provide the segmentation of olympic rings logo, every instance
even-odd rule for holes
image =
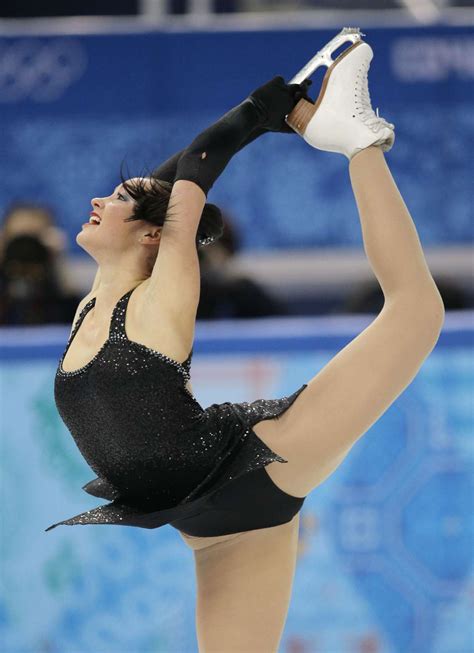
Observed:
[[[80,41],[71,39],[58,39],[48,40],[40,39],[22,39],[9,44],[0,42],[0,103],[13,103],[27,99],[41,103],[52,102],[60,98],[71,85],[82,77],[87,66],[87,56],[85,50]]]

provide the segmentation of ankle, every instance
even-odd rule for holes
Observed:
[[[358,151],[349,159],[349,164],[350,168],[357,160],[357,165],[365,163],[380,157],[384,158],[382,147],[379,145],[371,145]]]

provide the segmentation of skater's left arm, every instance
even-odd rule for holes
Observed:
[[[170,157],[162,164],[153,170],[152,175],[154,178],[171,183],[173,182],[175,178],[179,159],[184,152],[184,149],[183,149]],[[238,149],[237,152],[245,147],[259,137],[268,131],[263,128],[255,128],[243,142]]]
[[[273,80],[255,91],[250,97],[254,96],[254,100],[260,103],[261,109],[265,111],[264,105],[270,101],[278,100],[281,105],[282,97],[281,99],[282,89],[285,85],[282,77],[273,79]],[[235,151],[238,152],[259,137],[269,131],[277,131],[281,133],[287,133],[291,134],[295,133],[293,129],[287,125],[280,115],[279,124],[270,124],[268,120],[265,127],[263,123],[256,126],[246,135]],[[184,154],[185,150],[183,149],[170,157],[164,162],[154,169],[152,173],[152,177],[172,183],[175,179],[179,158]],[[312,101],[307,94],[308,89],[312,82],[311,80],[306,80],[300,85],[289,85],[283,92],[292,94],[292,101],[295,106],[301,98]],[[280,93],[280,97],[276,98],[275,93]],[[281,106],[276,110],[281,113]],[[288,107],[283,107],[284,112]]]
[[[196,246],[196,234],[208,192],[235,153],[251,140],[256,131],[289,131],[284,119],[306,91],[306,85],[286,85],[282,77],[276,77],[249,95],[247,99],[229,111],[215,123],[196,137],[187,148],[170,159],[161,166],[161,173],[155,171],[157,177],[162,178],[176,165],[176,171],[167,213],[161,234],[159,250],[147,290],[149,297],[187,326],[194,325],[199,299],[200,281],[199,264]]]
[[[191,342],[200,296],[200,272],[196,241],[198,228],[209,190],[244,140],[258,125],[259,111],[249,99],[226,114],[218,121],[199,135],[180,155],[176,165],[176,171],[165,220],[162,228],[157,258],[147,286],[147,304],[160,306],[178,328],[183,330],[182,335],[187,343]]]
[[[145,304],[152,307],[156,306],[164,309],[160,314],[166,314],[170,322],[170,327],[179,334],[186,343],[185,347],[188,353],[194,339],[194,327],[200,295],[200,269],[196,243],[196,233],[206,198],[202,189],[192,181],[179,180],[174,183],[170,198],[168,212],[172,215],[162,228],[158,254],[152,273],[147,285]]]

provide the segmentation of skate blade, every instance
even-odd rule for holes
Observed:
[[[305,65],[287,84],[299,84],[310,77],[319,67],[324,66],[330,67],[335,62],[330,55],[347,41],[353,44],[360,41],[365,34],[361,33],[360,28],[345,27],[330,41],[309,61]],[[343,51],[341,55],[345,53]]]

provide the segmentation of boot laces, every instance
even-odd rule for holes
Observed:
[[[360,82],[357,93],[356,96],[359,102],[359,106],[360,110],[358,112],[360,118],[374,133],[385,127],[394,130],[394,125],[388,122],[383,118],[379,116],[379,111],[377,106],[376,113],[373,110],[368,85],[368,75],[369,63],[364,63],[362,70],[362,75],[357,75]]]

